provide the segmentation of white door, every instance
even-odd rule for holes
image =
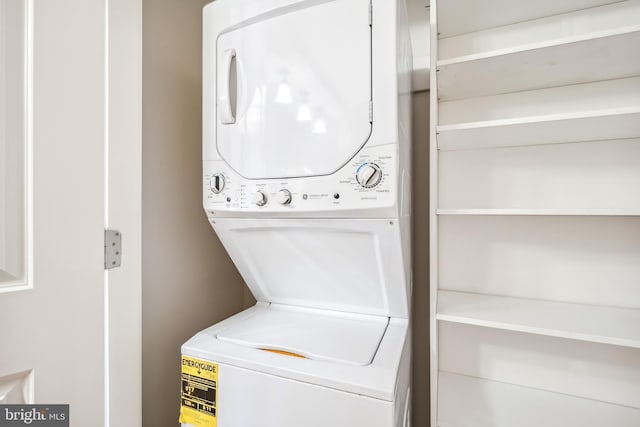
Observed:
[[[118,426],[139,426],[139,408],[110,407],[110,382],[119,388],[129,385],[129,400],[139,407],[139,378],[124,379],[114,374],[113,363],[121,354],[123,322],[110,323],[110,302],[113,298],[107,285],[114,286],[114,278],[104,272],[104,227],[109,224],[110,198],[106,197],[109,179],[108,159],[111,155],[109,144],[111,96],[108,47],[110,39],[107,3],[103,0],[0,0],[0,403],[70,404],[70,426],[108,426],[110,415],[120,408]],[[129,349],[131,366],[139,366],[136,334]],[[120,313],[123,318],[136,318],[138,307]],[[125,169],[120,174],[135,173],[135,168]],[[133,323],[130,328],[137,332],[139,326]],[[137,265],[133,255],[130,264]]]

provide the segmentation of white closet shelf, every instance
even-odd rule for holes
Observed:
[[[636,348],[640,348],[640,309],[609,307],[498,296],[440,290],[438,296],[436,320],[549,336]]]
[[[513,48],[524,49],[520,46],[527,46],[539,43],[548,43],[557,44],[563,39],[573,41],[576,37],[585,38],[592,38],[594,34],[601,32],[640,24],[638,17],[640,13],[640,4],[636,1],[617,1],[612,3],[604,1],[605,4],[592,4],[584,8],[584,4],[575,9],[570,9],[558,14],[553,13],[534,16],[529,15],[526,19],[518,19],[507,21],[500,20],[504,25],[494,25],[477,31],[467,31],[456,36],[448,37],[440,32],[438,39],[438,54],[440,59],[444,61],[453,58],[461,58],[479,54],[484,55],[490,52]],[[506,13],[504,5],[493,10],[501,10],[500,15]]]
[[[443,37],[448,37],[465,34],[502,26],[542,19],[549,16],[565,14],[585,9],[592,8],[612,3],[612,0],[538,0],[534,2],[515,2],[511,0],[484,0],[480,2],[476,0],[447,0],[438,3],[438,33]]]
[[[501,209],[472,209],[461,208],[457,209],[437,209],[435,214],[443,216],[640,216],[640,209],[523,209],[519,208]]]
[[[565,37],[552,40],[457,57],[437,61],[438,94],[441,100],[448,100],[466,98],[513,92],[564,85],[628,77],[640,74],[640,55],[636,54],[640,42],[640,24],[575,36]]]
[[[443,151],[450,150],[457,150],[532,145],[539,145],[588,141],[622,139],[640,137],[640,106],[605,110],[558,114],[518,118],[454,124],[437,126],[438,140],[438,148]]]
[[[468,62],[472,62],[490,58],[505,57],[513,54],[562,46],[575,43],[581,43],[601,41],[610,37],[625,36],[630,36],[637,37],[640,30],[640,25],[630,25],[624,27],[611,29],[573,36],[568,36],[555,39],[492,50],[451,58],[438,60],[437,63],[438,68]]]
[[[637,427],[640,423],[640,413],[639,409],[602,402],[544,390],[536,389],[442,371],[438,375],[438,427],[449,427],[471,426],[478,427],[563,427],[570,426],[593,427],[611,426],[622,427]]]

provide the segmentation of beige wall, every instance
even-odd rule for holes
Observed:
[[[142,334],[143,340],[143,426],[148,427],[178,426],[179,394],[180,345],[198,331],[242,309],[244,284],[205,218],[201,200],[201,10],[207,0],[143,0],[143,235]]]
[[[412,155],[413,190],[412,199],[413,204],[412,217],[413,275],[413,395],[413,427],[427,427],[429,423],[429,309],[429,293],[428,248],[429,244],[428,225],[429,212],[428,208],[429,196],[429,91],[423,91],[413,94],[412,129],[413,134]]]
[[[194,333],[252,304],[254,300],[207,222],[201,207],[201,7],[210,0],[144,0],[143,7],[143,325],[143,427],[176,426],[179,406],[179,346]],[[413,426],[426,427],[429,419],[428,370],[428,145],[429,92],[418,92],[413,98],[413,249],[414,253],[413,356]]]

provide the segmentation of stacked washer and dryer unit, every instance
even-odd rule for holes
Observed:
[[[204,207],[210,222],[256,299],[258,304],[195,335],[182,346],[183,357],[211,362],[216,365],[215,424],[219,427],[397,427],[410,425],[410,308],[411,304],[410,197],[410,94],[411,48],[404,0],[218,0],[204,7],[204,123],[203,146]]]

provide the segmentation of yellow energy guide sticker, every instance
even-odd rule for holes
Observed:
[[[185,356],[182,356],[181,371],[181,404],[179,422],[189,424],[195,427],[217,427],[217,402],[216,404],[218,381],[218,365],[207,361]]]

